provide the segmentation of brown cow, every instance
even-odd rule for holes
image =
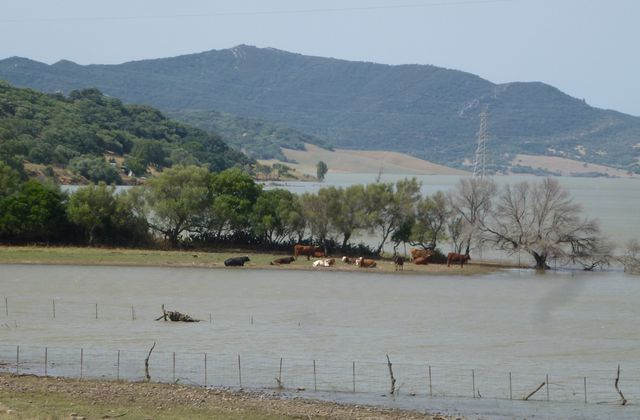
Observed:
[[[434,253],[434,251],[430,249],[415,249],[415,248],[410,250],[411,258],[412,262],[413,261],[420,257],[428,258],[432,256]]]
[[[360,257],[355,261],[356,266],[363,268],[375,268],[376,266],[376,261],[371,259],[366,259],[362,257]]]
[[[319,247],[311,246],[313,245],[308,245],[296,244],[294,247],[294,256],[296,260],[299,255],[305,255],[307,256],[307,260],[311,260],[310,259],[311,256],[315,256],[316,252],[322,252],[322,251]],[[320,255],[324,257],[324,254]]]
[[[414,264],[419,265],[428,265],[428,257],[425,257],[421,256],[414,259]]]
[[[325,256],[324,252],[321,250],[316,249],[314,252],[314,258],[324,258]]]
[[[460,263],[461,268],[462,268],[464,263],[470,260],[471,260],[471,258],[469,254],[462,254],[451,252],[449,252],[447,258],[447,266],[449,267],[451,263],[454,263],[459,261]]]
[[[291,264],[295,259],[294,257],[282,257],[284,258],[279,258],[271,262],[270,261],[270,265]]]
[[[394,262],[395,270],[398,271],[403,271],[404,259],[402,256],[398,255],[396,255],[393,260]]]

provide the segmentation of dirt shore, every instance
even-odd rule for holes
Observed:
[[[341,262],[340,256],[335,256],[336,262],[334,266],[326,268],[312,268],[313,259],[307,260],[304,256],[288,265],[270,265],[272,261],[286,255],[242,250],[228,250],[217,252],[191,251],[170,251],[135,249],[63,247],[27,246],[0,246],[0,264],[40,264],[87,265],[144,266],[175,267],[195,267],[215,269],[224,268],[224,260],[235,256],[248,255],[251,260],[242,267],[234,267],[228,269],[257,269],[335,271],[390,273],[409,275],[480,275],[492,273],[502,269],[516,267],[482,261],[471,261],[462,268],[458,265],[448,267],[444,264],[415,265],[409,262],[404,263],[403,271],[396,271],[393,261],[382,259],[377,261],[377,268],[361,268]]]
[[[347,405],[297,398],[285,398],[276,393],[261,393],[212,389],[172,384],[146,383],[134,383],[88,380],[79,381],[70,379],[0,374],[0,419],[107,419],[111,418],[134,419],[203,419],[207,418],[228,419],[407,419],[444,420],[459,418],[418,412],[354,405]]]

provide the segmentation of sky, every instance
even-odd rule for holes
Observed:
[[[390,64],[429,64],[474,73],[495,83],[518,81],[541,81],[557,87],[569,95],[586,100],[588,104],[640,116],[640,22],[640,0],[254,0],[111,0],[102,2],[82,0],[22,0],[3,3],[0,18],[0,57],[21,56],[51,64],[63,58],[82,64],[99,63],[119,63],[132,60],[165,57],[231,47],[242,44],[276,48],[302,54]]]

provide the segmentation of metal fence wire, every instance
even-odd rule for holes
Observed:
[[[230,388],[272,389],[382,394],[388,394],[392,391],[391,371],[395,380],[393,391],[397,394],[420,396],[505,399],[539,401],[598,403],[614,403],[622,398],[614,386],[618,371],[591,370],[581,374],[560,371],[535,373],[514,371],[510,372],[484,368],[475,369],[453,364],[438,364],[392,363],[390,371],[388,362],[317,360],[289,357],[276,358],[245,354],[223,354],[184,352],[153,351],[150,356],[148,350],[20,346],[4,345],[0,346],[0,372],[86,379],[99,379],[133,381],[144,381],[146,376],[144,361],[149,355],[149,373],[152,381],[159,382]],[[623,370],[618,382],[618,387],[629,402],[640,398],[640,372]]]

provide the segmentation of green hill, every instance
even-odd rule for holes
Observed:
[[[571,97],[551,86],[539,82],[495,84],[469,73],[426,65],[386,65],[306,56],[273,49],[239,46],[229,49],[167,58],[129,62],[117,65],[78,65],[65,60],[49,65],[22,58],[10,58],[0,61],[0,76],[15,84],[55,92],[95,86],[107,93],[130,103],[147,103],[165,110],[216,110],[278,123],[326,140],[335,147],[370,150],[390,150],[404,152],[442,164],[461,167],[473,159],[480,110],[488,105],[491,159],[496,169],[504,169],[516,153],[552,155],[609,165],[640,173],[640,118],[591,107],[582,100]]]
[[[306,134],[279,124],[274,124],[267,121],[253,118],[240,117],[232,114],[215,111],[191,110],[175,110],[165,112],[168,116],[200,129],[220,134],[227,144],[241,151],[251,158],[260,159],[277,159],[283,161],[288,161],[280,148],[284,147],[297,150],[304,150],[304,143],[310,143],[327,149],[331,149],[327,142],[315,136]]]
[[[0,80],[0,159],[69,168],[74,172],[94,181],[120,182],[122,173],[131,171],[141,176],[150,168],[159,169],[177,164],[197,163],[207,165],[211,171],[220,171],[233,166],[246,166],[252,161],[241,153],[229,148],[218,136],[166,118],[160,111],[149,106],[125,105],[118,99],[106,96],[96,89],[73,91],[67,96],[60,94],[45,94],[29,89],[16,88]],[[117,161],[124,162],[124,168],[118,168]]]

